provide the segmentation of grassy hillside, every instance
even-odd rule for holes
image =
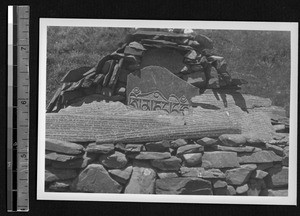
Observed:
[[[242,88],[241,92],[271,98],[274,105],[289,107],[290,83],[290,32],[250,31],[216,30],[195,30],[195,33],[205,34],[214,41],[214,53],[224,57],[227,61],[228,65],[228,70],[233,77],[246,79],[249,83]],[[128,33],[133,31],[133,29],[117,28],[96,28],[86,27],[82,28],[64,27],[48,27],[47,48],[47,103],[49,102],[59,84],[60,79],[68,70],[83,66],[90,66],[94,65],[99,61],[101,57],[110,53],[118,47]]]

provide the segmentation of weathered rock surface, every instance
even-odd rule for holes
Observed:
[[[247,144],[246,143],[246,138],[241,134],[224,134],[222,135],[218,137],[220,138],[218,138],[220,142],[219,141],[220,145],[235,147],[240,146]]]
[[[67,180],[63,181],[57,181],[50,184],[48,188],[50,190],[48,191],[59,192],[68,192],[70,188],[70,186],[72,182],[73,181]]]
[[[227,191],[226,195],[233,195],[231,196],[236,195],[236,191],[234,187],[230,185],[227,185]]]
[[[244,195],[249,189],[249,188],[248,184],[243,184],[245,185],[239,186],[236,188],[236,193],[240,195]]]
[[[288,167],[273,167],[267,170],[269,174],[269,178],[266,179],[266,183],[268,186],[268,188],[272,188],[287,187],[288,185],[288,174],[289,170]]]
[[[173,178],[178,177],[178,174],[175,172],[157,172],[157,174],[160,179],[167,178]]]
[[[202,153],[190,153],[186,154],[183,154],[182,159],[183,157],[184,165],[189,167],[194,166],[196,166],[202,163]]]
[[[254,147],[250,146],[234,147],[226,146],[216,145],[211,147],[213,148],[211,149],[218,151],[228,151],[240,153],[240,152],[244,153],[242,152],[254,152],[262,150],[259,148]]]
[[[265,150],[261,151],[260,151],[252,153],[238,153],[238,160],[240,164],[251,163],[263,163],[278,162],[282,161],[282,158],[277,155],[272,151],[268,151]]]
[[[288,189],[278,190],[269,189],[268,192],[268,196],[288,196]]]
[[[169,150],[170,145],[170,141],[166,140],[162,140],[164,141],[154,142],[146,143],[145,146],[146,150],[152,152],[168,152]]]
[[[240,185],[245,184],[248,180],[250,176],[252,171],[256,169],[258,167],[254,164],[250,164],[248,165],[243,165],[239,168],[232,169],[225,172],[226,177],[226,181],[228,184],[235,185]]]
[[[199,153],[204,151],[204,150],[203,146],[202,146],[198,144],[190,144],[182,146],[177,149],[177,156],[179,157],[183,155],[183,154],[192,153]]]
[[[196,142],[201,145],[205,147],[208,147],[213,146],[218,144],[218,140],[211,138],[205,137],[203,138],[196,141]]]
[[[214,152],[204,152],[204,153],[202,157],[202,164],[201,166],[206,169],[213,168],[231,168],[238,167],[240,166],[238,161],[237,154],[236,152],[230,152],[216,151]]]
[[[131,158],[139,160],[149,160],[162,159],[166,159],[171,157],[171,154],[168,152],[141,152],[139,153],[134,153],[126,155],[130,158]]]
[[[107,154],[114,151],[114,144],[100,144],[92,143],[88,145],[85,151],[90,153],[94,153]]]
[[[139,152],[143,150],[144,145],[142,144],[127,144],[125,148],[126,150],[126,152]]]
[[[152,160],[151,163],[152,166],[164,171],[176,171],[180,169],[182,160],[180,158],[173,156],[169,157],[171,158],[164,159],[160,159]]]
[[[71,169],[84,168],[92,162],[97,158],[97,155],[95,154],[86,152],[82,157],[82,158],[75,159],[73,160],[69,160],[64,162],[56,161],[52,161],[51,166],[58,169]]]
[[[170,178],[158,179],[156,182],[156,189],[155,187],[156,194],[175,194],[196,195],[213,195],[212,191],[211,182],[200,178],[184,177],[181,177],[177,178]]]
[[[59,140],[46,138],[46,150],[62,153],[66,154],[70,154],[74,155],[81,154],[83,151],[83,146],[78,144],[73,143]]]
[[[133,168],[132,166],[127,166],[127,167],[120,169],[114,169],[108,170],[108,171],[113,178],[118,182],[122,184],[124,184],[128,181],[131,176]]]
[[[225,181],[219,180],[217,180],[213,182],[213,194],[216,195],[227,195],[228,191],[227,193],[227,183]]]
[[[262,170],[256,169],[258,170],[253,171],[251,175],[251,178],[260,179],[261,179],[265,178],[268,174],[269,173]]]
[[[126,157],[125,154],[124,154],[120,152],[116,151],[113,153],[105,155],[101,155],[99,159],[99,162],[105,166],[105,167],[115,169],[119,169],[125,167],[127,163],[128,162]]]
[[[272,151],[276,154],[282,157],[284,156],[284,150],[278,146],[269,144],[267,142],[266,147],[266,149]]]
[[[129,182],[125,189],[124,193],[141,194],[153,194],[154,192],[154,187],[156,178],[156,174],[154,170],[148,165],[143,163],[135,163],[133,166],[133,171]]]
[[[186,177],[197,177],[205,179],[225,179],[225,174],[218,169],[212,169],[206,170],[202,167],[182,167],[181,166],[180,171],[181,176]]]
[[[184,139],[176,139],[178,140],[171,141],[170,146],[171,148],[176,149],[180,147],[188,144],[188,142]]]
[[[51,182],[59,180],[63,180],[75,178],[77,175],[76,171],[72,169],[58,169],[50,168],[50,167],[45,170],[45,182]]]
[[[121,185],[119,184],[109,176],[109,174],[102,165],[98,164],[90,164],[89,166],[84,169],[74,181],[72,187],[77,191],[87,192],[100,193],[120,193],[122,189]]]
[[[46,152],[45,157],[47,160],[63,162],[69,161],[75,159],[80,158],[83,156],[81,155],[68,155],[55,152],[47,151]]]

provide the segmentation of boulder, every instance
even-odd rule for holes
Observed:
[[[145,146],[146,150],[152,152],[168,152],[169,150],[170,145],[170,141],[166,140],[164,140],[162,141],[146,143]]]
[[[125,154],[124,154],[120,152],[116,151],[113,153],[108,154],[104,155],[101,155],[99,159],[99,162],[105,166],[105,167],[115,169],[119,169],[125,167],[127,163],[128,162],[126,157]]]
[[[61,153],[74,155],[81,154],[83,151],[83,146],[78,144],[65,141],[64,141],[53,139],[46,138],[46,150],[57,152]]]
[[[113,152],[114,150],[114,144],[100,144],[93,143],[89,144],[85,150],[86,152],[93,153],[107,154]]]
[[[126,155],[130,158],[140,160],[149,160],[162,159],[166,159],[171,157],[171,154],[168,152],[142,152],[138,153],[135,153]]]
[[[206,169],[215,168],[233,168],[238,167],[240,166],[238,160],[237,153],[235,152],[227,152],[219,151],[215,151],[213,152],[205,152],[202,157],[202,164],[201,166]]]
[[[189,167],[196,166],[202,163],[202,153],[189,153],[187,154],[183,154],[182,159],[183,157],[184,165]]]
[[[152,166],[164,171],[176,171],[180,169],[182,160],[180,158],[173,156],[169,157],[171,158],[164,159],[160,159],[152,160],[151,163]]]
[[[71,179],[76,177],[77,175],[76,171],[72,169],[60,169],[50,168],[50,167],[45,170],[45,182],[51,182],[61,180]]]
[[[229,146],[233,147],[242,146],[246,144],[246,138],[241,134],[224,134],[220,136],[219,137],[220,145]]]
[[[179,177],[177,178],[169,178],[159,179],[156,181],[155,190],[156,194],[175,194],[194,195],[213,195],[212,191],[211,182],[200,178],[187,177]]]
[[[198,144],[190,144],[182,146],[177,149],[177,156],[180,157],[184,154],[191,153],[199,153],[204,151],[204,150],[203,146],[202,146]]]
[[[72,187],[77,191],[85,192],[102,193],[120,193],[122,189],[121,185],[111,178],[109,174],[103,166],[99,164],[90,164],[89,166],[84,169],[74,181]]]
[[[124,193],[137,194],[153,194],[154,192],[154,187],[155,183],[156,175],[155,171],[147,164],[143,163],[134,163],[133,165],[133,169],[131,177],[128,184],[125,189]]]
[[[239,168],[232,169],[225,172],[226,178],[226,182],[231,185],[241,185],[246,183],[250,177],[252,171],[256,169],[258,167],[254,164],[250,164],[248,165],[243,165]]]
[[[132,166],[127,166],[127,167],[120,169],[114,169],[108,170],[109,173],[113,178],[115,180],[119,183],[124,184],[128,181],[131,176],[133,168]]]
[[[272,151],[269,151],[264,150],[260,151],[252,153],[238,153],[238,160],[240,164],[251,163],[263,163],[278,162],[282,161],[282,158],[277,155]]]

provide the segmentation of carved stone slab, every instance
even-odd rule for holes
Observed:
[[[199,89],[189,84],[178,77],[166,69],[158,66],[149,66],[142,69],[141,71],[134,73],[128,75],[127,84],[127,101],[128,105],[138,109],[145,110],[164,110],[170,113],[175,112],[179,113],[185,110],[188,110],[190,105],[190,99],[195,96],[199,94]]]

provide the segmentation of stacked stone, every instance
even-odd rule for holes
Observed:
[[[75,103],[82,103],[86,100],[101,100],[126,102],[126,86],[128,73],[138,73],[140,69],[150,65],[156,65],[166,68],[187,82],[201,89],[214,88],[228,88],[239,89],[239,85],[246,83],[244,80],[236,79],[232,79],[227,70],[227,64],[223,57],[218,56],[211,54],[209,50],[213,48],[212,40],[203,35],[196,35],[157,31],[138,31],[129,35],[126,42],[118,49],[114,52],[102,58],[95,67],[82,67],[69,71],[60,81],[64,84],[57,91],[47,107],[47,112],[54,112]]]
[[[73,143],[50,139],[46,139],[46,171],[45,175],[46,191],[107,193],[156,194],[181,194],[204,195],[231,195],[254,196],[286,196],[288,185],[288,141],[284,139],[272,141],[268,143],[250,140],[244,134],[223,134],[216,139],[211,138],[166,140],[154,142],[128,143]]]

